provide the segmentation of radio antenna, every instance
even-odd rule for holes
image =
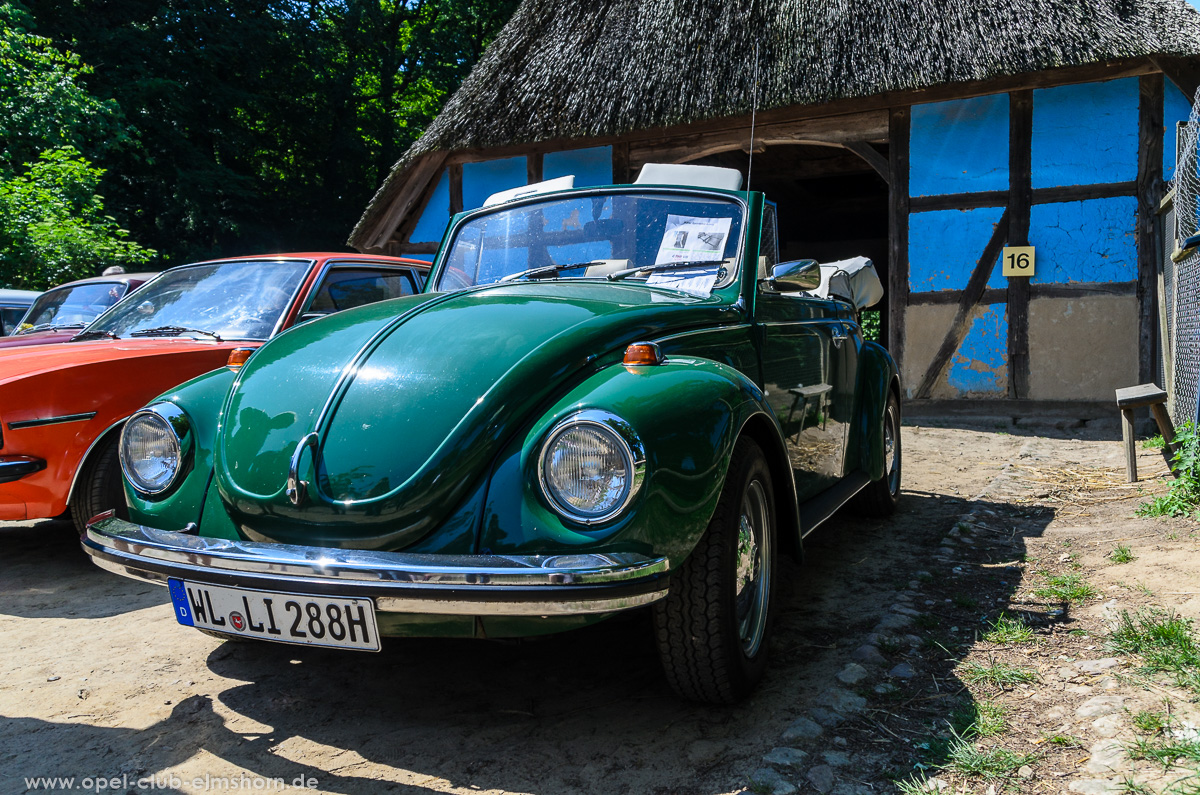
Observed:
[[[754,47],[754,72],[752,92],[752,113],[750,131],[750,139],[746,186],[747,193],[751,188],[751,184],[753,157],[755,144],[754,139],[756,115],[759,73],[759,44],[756,40]]]

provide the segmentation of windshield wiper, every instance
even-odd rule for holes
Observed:
[[[77,341],[94,336],[104,336],[115,340],[120,338],[117,334],[105,329],[94,329],[83,331],[71,338],[71,341]]]
[[[131,332],[129,336],[134,337],[165,335],[172,335],[177,336],[184,333],[195,333],[213,337],[217,342],[223,342],[222,337],[215,332],[187,327],[170,325],[147,329],[143,329]]]
[[[82,328],[88,324],[80,322],[80,323],[61,324],[47,323],[36,325],[21,333],[30,333],[39,331],[65,329],[76,328]]]
[[[584,262],[555,265],[548,265],[532,268],[502,277],[498,282],[506,282],[524,278],[539,278],[546,275],[550,275],[567,270],[582,268],[594,265],[604,264],[605,260],[594,260]]]
[[[611,281],[619,280],[640,272],[654,272],[703,266],[723,266],[725,260],[705,260],[703,261],[695,261],[673,262],[630,268],[608,274],[606,278]]]

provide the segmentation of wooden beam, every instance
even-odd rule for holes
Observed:
[[[1152,56],[1151,60],[1187,97],[1193,97],[1200,86],[1200,59],[1162,56]]]
[[[1032,204],[1038,204],[1111,198],[1137,195],[1138,188],[1136,180],[1123,182],[1064,186],[1034,189],[1032,193]],[[962,210],[986,207],[1007,207],[1009,192],[1005,190],[913,197],[911,201],[911,212],[923,212],[947,210]]]
[[[360,247],[365,251],[383,248],[393,237],[398,227],[415,208],[419,201],[426,197],[428,185],[440,172],[446,157],[445,152],[434,152],[423,156],[411,169],[411,175],[405,182],[403,188],[391,202],[374,227],[361,237],[366,243]]]
[[[1029,246],[1030,217],[1033,198],[1031,165],[1033,93],[1028,90],[1010,93],[1009,170],[1010,176],[1009,221],[1008,244],[1015,246]],[[1029,398],[1030,361],[1029,356],[1029,320],[1030,280],[1026,277],[1015,277],[1008,280],[1008,325],[1007,354],[1008,396],[1014,399]]]
[[[463,178],[463,168],[462,163],[451,163],[449,167],[449,199],[450,215],[452,216],[463,211],[464,205],[462,186]]]
[[[1139,115],[1137,244],[1138,264],[1138,296],[1139,312],[1138,325],[1139,383],[1148,383],[1157,380],[1155,349],[1157,313],[1155,308],[1157,271],[1159,266],[1156,234],[1157,208],[1163,192],[1162,183],[1164,85],[1162,74],[1142,76],[1139,81]]]
[[[888,137],[888,113],[884,110],[781,122],[770,124],[757,123],[755,127],[755,148],[794,144],[843,145],[851,142],[874,141],[886,141]],[[749,146],[749,122],[746,126],[729,129],[690,132],[686,134],[630,142],[630,163],[638,167],[647,162],[688,162],[725,151],[744,149]]]
[[[534,184],[543,181],[543,160],[544,154],[541,152],[533,152],[526,156],[527,168],[527,184]]]
[[[1127,281],[1125,282],[1098,282],[1051,284],[1030,284],[1030,299],[1055,298],[1081,298],[1101,296],[1135,296],[1137,292],[1137,281]],[[945,290],[932,292],[910,293],[908,306],[939,305],[957,304],[962,300],[963,290]],[[990,288],[985,290],[977,304],[986,305],[1005,303],[1009,300],[1009,288]]]
[[[888,159],[881,154],[870,143],[863,142],[849,142],[844,145],[846,149],[863,159],[885,182],[890,182],[890,165]]]
[[[903,362],[905,342],[905,311],[908,301],[909,155],[911,111],[907,106],[891,110],[889,121],[889,225],[888,300],[885,309],[886,344],[898,366]]]
[[[612,178],[614,184],[631,184],[634,176],[631,174],[629,156],[629,146],[627,142],[618,142],[612,146]]]
[[[1007,238],[1010,215],[1006,208],[997,224],[961,296],[957,312],[949,330],[914,393],[915,398],[928,398],[933,386],[942,375],[967,334],[969,317],[972,309],[982,298],[998,257]]]

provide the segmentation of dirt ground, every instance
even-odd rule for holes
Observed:
[[[633,614],[584,631],[524,642],[424,640],[392,641],[378,655],[220,641],[175,624],[165,590],[104,573],[84,558],[68,524],[44,522],[0,525],[0,792],[65,791],[65,783],[32,782],[33,777],[74,777],[74,791],[294,791],[298,785],[328,793],[420,792],[571,793],[895,792],[904,780],[925,780],[925,789],[950,792],[1110,792],[1146,781],[1153,792],[1188,772],[1123,758],[1119,747],[1137,740],[1131,717],[1171,699],[1178,720],[1190,719],[1188,696],[1170,683],[1133,676],[1136,662],[1105,651],[1106,621],[1123,610],[1158,604],[1200,618],[1200,553],[1192,520],[1137,519],[1132,511],[1148,492],[1163,491],[1166,468],[1157,451],[1141,450],[1142,484],[1125,485],[1120,443],[1083,429],[1027,429],[1005,424],[972,429],[906,425],[903,507],[890,521],[865,521],[839,516],[808,538],[804,566],[786,564],[771,670],[756,695],[734,708],[683,704],[670,693],[659,671],[645,615]],[[943,768],[937,751],[956,712],[982,703],[1003,716],[1004,729],[974,744],[982,750],[1001,748],[1021,757],[1019,768],[973,775]],[[964,670],[999,661],[1036,672],[1034,681],[1004,687],[965,683]],[[993,645],[980,638],[1003,611],[1031,625],[1034,642]],[[1055,574],[1076,574],[1096,591],[1076,604],[1034,595]],[[1134,561],[1118,565],[1107,557],[1118,542],[1131,548]]]

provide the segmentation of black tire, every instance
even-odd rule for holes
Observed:
[[[98,514],[109,509],[115,509],[118,518],[127,519],[128,514],[119,461],[119,434],[114,433],[97,447],[83,464],[76,483],[75,491],[70,500],[69,509],[73,523],[81,536],[85,533],[88,520]]]
[[[767,662],[778,546],[772,482],[764,454],[756,442],[744,437],[735,446],[724,488],[707,530],[683,565],[672,574],[668,596],[655,604],[653,614],[657,644],[666,678],[679,696],[699,702],[729,704],[748,696],[762,677]],[[754,589],[746,587],[739,598],[739,562],[756,581]],[[755,544],[739,555],[744,517]]]
[[[885,471],[883,476],[867,485],[854,499],[852,506],[856,513],[873,518],[884,518],[894,513],[899,499],[902,473],[902,462],[900,410],[899,402],[894,393],[889,392],[889,396],[883,419]]]

